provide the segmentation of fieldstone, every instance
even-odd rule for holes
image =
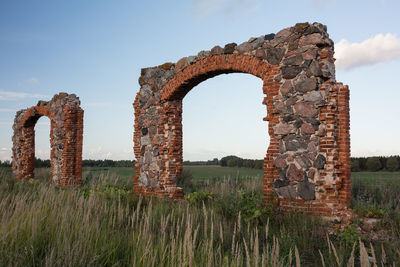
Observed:
[[[290,133],[294,133],[296,132],[296,128],[289,124],[283,123],[278,123],[274,128],[274,134],[279,135],[286,135]]]
[[[315,185],[307,181],[305,181],[299,183],[297,189],[298,189],[298,193],[301,198],[305,200],[314,200],[315,198]]]
[[[258,48],[262,46],[264,42],[264,37],[259,37],[256,39],[252,42],[251,41],[252,48],[253,50]]]
[[[287,177],[289,181],[302,181],[304,180],[304,176],[303,171],[302,169],[298,169],[295,165],[296,164],[290,164],[287,173]]]
[[[288,97],[290,98],[286,98],[288,99],[284,102],[286,106],[291,106],[295,104],[298,100],[298,98],[296,97]]]
[[[187,59],[189,64],[190,64],[194,63],[197,59],[197,57],[195,56],[191,56],[187,57]]]
[[[301,133],[305,135],[310,135],[315,133],[315,131],[313,125],[309,123],[303,123],[301,127]]]
[[[141,130],[143,137],[145,134],[146,136],[148,132],[148,128],[142,128]]]
[[[158,148],[154,148],[153,153],[154,156],[158,156],[159,155],[159,151]]]
[[[226,54],[232,54],[234,52],[237,45],[236,43],[230,43],[225,45],[223,53]]]
[[[293,199],[298,197],[298,194],[295,186],[291,185],[289,185],[287,186],[281,187],[277,189],[277,191],[280,197],[288,199]]]
[[[302,168],[307,169],[312,165],[309,159],[304,155],[300,155],[295,158],[295,160]]]
[[[325,61],[321,67],[322,75],[323,77],[328,79],[330,78],[334,78],[335,76],[335,65],[332,63],[328,61]]]
[[[282,95],[287,95],[285,94],[291,93],[293,92],[293,88],[292,84],[290,80],[285,81],[282,85],[281,84],[280,91]]]
[[[288,122],[292,121],[299,120],[299,117],[295,115],[291,114],[288,115],[287,115],[283,118],[283,122]]]
[[[285,49],[283,48],[268,47],[266,50],[266,60],[267,60],[269,64],[274,65],[279,64],[281,61],[285,53]],[[283,78],[285,78],[284,76]]]
[[[319,126],[318,132],[317,130],[316,135],[321,137],[324,136],[325,136],[326,132],[326,126],[322,124]]]
[[[316,78],[307,78],[302,76],[297,79],[294,85],[295,92],[296,91],[301,92],[303,93],[315,90],[317,87],[317,82]]]
[[[286,151],[285,142],[284,144],[283,140],[280,140],[279,145],[279,152],[281,153],[285,153]]]
[[[313,77],[311,76],[320,77],[324,74],[323,73],[319,64],[318,61],[314,60],[310,63],[310,64],[306,73],[308,77]]]
[[[314,104],[318,104],[322,103],[323,98],[321,93],[318,91],[313,91],[304,95],[304,100],[310,103]]]
[[[157,134],[157,127],[155,126],[151,126],[147,129],[149,129],[149,134],[153,136],[156,134]]]
[[[290,65],[294,66],[292,65],[298,66],[302,64],[303,60],[303,58],[301,54],[297,54],[293,55],[284,59],[283,59],[282,63],[285,65]]]
[[[317,115],[318,111],[318,110],[314,108],[309,104],[306,102],[299,102],[294,105],[294,114],[304,117],[314,117]]]
[[[313,25],[310,25],[304,32],[305,35],[307,35],[315,33],[322,33],[322,31],[317,27]]]
[[[319,154],[315,160],[313,166],[318,169],[323,169],[326,163],[326,158],[321,154]]]
[[[296,77],[302,70],[301,67],[297,66],[283,66],[282,68],[281,66],[282,76],[285,79],[292,79]]]
[[[183,69],[190,64],[189,63],[189,62],[187,57],[183,57],[185,58],[181,58],[177,63],[176,62],[175,69],[177,72]]]
[[[274,39],[275,35],[274,33],[271,33],[266,35],[265,34],[264,39],[268,41]]]
[[[197,55],[199,59],[202,59],[210,56],[211,54],[211,52],[210,51],[206,51],[202,50],[204,51],[200,51]]]
[[[308,178],[312,180],[314,180],[315,174],[316,174],[316,170],[313,168],[311,168],[308,172]]]
[[[287,166],[283,168],[278,170],[279,176],[282,181],[286,181],[287,180],[286,175],[286,171],[287,173],[288,166]]]
[[[148,186],[149,184],[148,179],[144,172],[142,170],[141,173],[138,179],[139,186]]]
[[[238,52],[242,54],[250,51],[251,49],[252,51],[252,45],[250,43],[246,42],[243,43],[238,46],[237,47]]]
[[[313,48],[308,49],[302,53],[303,59],[306,60],[312,60],[316,58],[317,56],[317,49],[312,46]],[[315,60],[314,62],[316,62]]]
[[[149,145],[151,144],[149,135],[147,135],[142,137],[141,138],[141,144],[142,146]]]
[[[294,27],[294,31],[299,33],[303,33],[310,25],[309,23],[297,23]]]
[[[318,120],[314,118],[305,118],[304,120],[309,123],[313,125],[315,131],[317,131],[321,122]]]
[[[150,165],[152,160],[152,155],[150,151],[146,151],[144,155],[145,160],[144,158],[145,165],[146,164]]]
[[[286,163],[285,158],[284,156],[278,156],[274,161],[274,165],[278,168],[280,169],[286,167]]]
[[[211,55],[219,55],[224,53],[224,49],[219,46],[214,46],[211,50]]]
[[[291,28],[286,28],[278,32],[275,36],[275,38],[287,38],[291,33]]]
[[[287,180],[276,179],[274,182],[274,188],[278,188],[287,186],[289,185],[289,181]]]
[[[255,55],[257,57],[262,59],[266,59],[266,54],[264,49],[260,48],[256,50]]]
[[[307,45],[313,45],[322,46],[328,44],[329,44],[324,37],[324,36],[319,33],[314,33],[309,35],[301,37],[299,44],[300,47]]]
[[[310,142],[307,147],[307,150],[310,152],[317,152],[318,148],[318,147],[315,142]]]

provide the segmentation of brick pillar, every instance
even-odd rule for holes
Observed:
[[[339,148],[339,159],[340,165],[338,174],[342,184],[342,188],[339,192],[339,196],[340,202],[348,206],[350,205],[351,201],[351,162],[350,158],[351,154],[350,141],[350,120],[349,97],[349,90],[348,86],[344,86],[340,83],[336,85],[339,87],[338,94],[338,113],[339,134],[338,138]]]

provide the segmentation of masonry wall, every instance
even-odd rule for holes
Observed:
[[[266,202],[278,205],[286,210],[300,210],[306,213],[324,216],[346,216],[350,197],[350,150],[349,127],[349,94],[348,87],[336,82],[335,74],[333,42],[326,33],[326,26],[320,24],[299,23],[292,27],[284,29],[276,34],[270,34],[256,38],[252,38],[241,44],[231,43],[221,47],[217,46],[208,51],[201,51],[198,55],[183,58],[176,63],[168,63],[152,68],[143,69],[139,81],[141,88],[134,101],[135,115],[134,152],[137,160],[135,164],[134,192],[138,194],[167,196],[173,198],[182,198],[182,189],[176,186],[176,177],[182,173],[182,99],[196,85],[209,78],[222,74],[237,72],[253,74],[263,80],[263,92],[265,96],[262,102],[266,107],[266,115],[264,119],[269,125],[267,137],[270,141],[264,161],[264,197]]]
[[[83,111],[80,107],[80,99],[73,94],[59,93],[54,96],[50,101],[39,101],[37,105],[30,108],[17,111],[13,126],[14,134],[12,138],[13,143],[12,156],[12,167],[15,178],[19,180],[34,179],[35,139],[35,133],[34,128],[36,123],[41,116],[47,116],[50,120],[51,124],[50,128],[50,144],[51,150],[50,154],[51,170],[51,180],[56,184],[62,186],[81,186],[82,158],[83,122]]]

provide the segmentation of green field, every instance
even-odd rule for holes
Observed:
[[[263,201],[261,170],[212,166],[185,166],[183,188],[187,190],[185,196],[186,201],[172,201],[165,199],[142,198],[132,194],[133,168],[120,168],[92,167],[83,169],[83,185],[79,188],[59,188],[48,182],[49,169],[35,169],[35,180],[19,182],[12,178],[10,168],[0,168],[0,266],[360,266],[362,261],[377,260],[377,266],[392,266],[400,261],[400,184],[400,172],[386,173],[353,173],[352,200],[351,207],[356,214],[380,220],[373,228],[359,219],[355,219],[348,225],[294,213],[289,214],[281,212]]]

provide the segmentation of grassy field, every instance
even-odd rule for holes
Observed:
[[[47,183],[48,169],[37,169],[35,181],[17,182],[11,178],[9,169],[0,169],[0,266],[355,266],[372,266],[376,260],[376,266],[389,266],[400,261],[400,185],[389,183],[380,183],[378,187],[369,182],[373,176],[367,173],[356,173],[357,177],[353,179],[352,206],[358,214],[379,220],[372,226],[358,219],[352,221],[350,225],[343,225],[339,222],[332,223],[299,214],[284,214],[263,203],[261,187],[262,181],[261,172],[256,170],[214,167],[190,167],[185,169],[182,182],[192,190],[186,194],[186,201],[171,201],[160,199],[141,199],[131,193],[133,168],[83,168],[83,187],[62,189]],[[391,180],[397,180],[398,173],[392,173]]]

